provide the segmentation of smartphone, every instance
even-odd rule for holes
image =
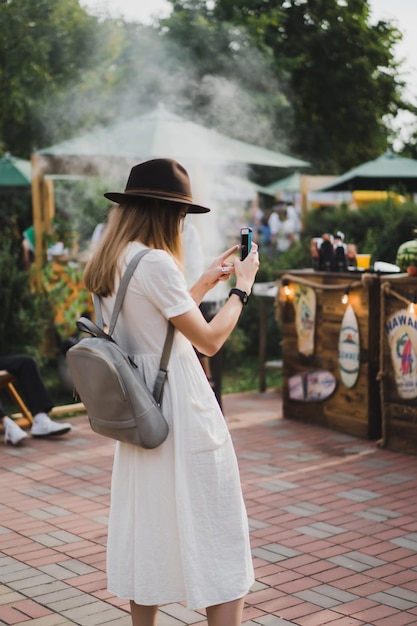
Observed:
[[[252,240],[252,229],[249,227],[242,227],[240,233],[241,240],[240,243],[240,257],[243,261],[247,256],[251,248]]]

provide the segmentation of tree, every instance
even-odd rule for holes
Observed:
[[[284,151],[288,149],[286,129],[291,125],[291,110],[284,90],[281,86],[272,64],[272,56],[256,45],[247,28],[238,23],[217,18],[216,9],[209,8],[204,0],[170,0],[173,7],[170,17],[161,21],[161,31],[165,40],[176,48],[178,60],[186,70],[193,88],[186,91],[189,111],[203,123],[236,138]]]
[[[287,108],[284,119],[277,110],[269,119],[275,138],[287,130],[291,151],[313,163],[317,173],[337,173],[377,156],[388,147],[389,133],[386,116],[395,116],[400,107],[407,108],[401,97],[403,83],[397,77],[398,64],[394,60],[393,48],[402,37],[397,29],[382,21],[375,25],[369,24],[369,6],[367,0],[287,0],[216,0],[210,6],[203,0],[171,0],[173,12],[168,24],[169,32],[180,39],[185,37],[185,23],[188,23],[187,37],[199,64],[198,46],[203,47],[204,37],[196,37],[196,25],[206,22],[205,32],[222,30],[230,35],[229,48],[235,57],[243,57],[246,50],[255,48],[261,53],[273,81],[262,84],[264,98],[272,109],[277,99],[290,103],[291,115]],[[210,41],[210,52],[215,52],[213,63],[220,73],[224,72],[224,64],[219,65],[217,50]],[[246,65],[235,60],[233,70]],[[247,80],[242,80],[242,85],[248,85]]]
[[[0,89],[2,96],[0,103],[0,147],[25,157],[29,155],[34,145],[42,142],[43,128],[39,121],[39,113],[48,101],[61,89],[70,82],[75,80],[81,70],[92,61],[95,19],[90,17],[79,5],[77,0],[19,0],[7,1],[3,0],[0,4]]]
[[[292,60],[293,65],[291,75],[292,101],[295,111],[296,134],[293,144],[294,148],[313,159],[319,173],[341,172],[359,163],[376,157],[388,147],[389,132],[384,122],[384,115],[395,115],[402,104],[400,93],[404,85],[396,79],[397,64],[394,60],[392,48],[402,35],[383,21],[374,26],[368,25],[369,9],[367,0],[351,0],[344,3],[307,0],[307,2],[291,2],[285,13],[285,36],[280,47],[283,54]]]
[[[402,156],[409,158],[417,159],[417,106],[413,112],[415,117],[410,119],[414,120],[409,125],[409,136],[408,140],[404,142],[401,152]]]

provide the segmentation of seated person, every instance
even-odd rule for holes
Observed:
[[[33,357],[26,355],[11,355],[9,356],[0,356],[0,370],[6,370],[17,379],[17,386],[22,393],[34,420],[31,429],[31,436],[36,437],[46,437],[65,434],[72,429],[69,423],[53,422],[47,414],[52,409],[54,405],[43,383],[37,362]],[[11,418],[7,416],[0,401],[0,421],[4,428],[4,442],[18,445],[27,437],[27,433],[18,426]]]

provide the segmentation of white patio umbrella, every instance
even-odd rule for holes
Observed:
[[[205,163],[218,165],[228,163],[262,165],[287,169],[310,166],[307,162],[277,151],[271,150],[231,138],[214,130],[180,117],[159,105],[154,111],[105,127],[100,128],[71,139],[40,150],[37,154],[54,159],[69,159],[74,156],[79,159],[116,157],[128,159],[132,162],[151,158],[166,157],[181,161]]]

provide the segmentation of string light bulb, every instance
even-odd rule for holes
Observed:
[[[415,296],[414,296],[409,303],[407,310],[410,315],[415,315],[416,311],[416,309]]]
[[[282,283],[283,287],[283,291],[286,298],[289,298],[291,295],[291,289],[289,285],[289,281],[285,279],[284,279]]]
[[[349,294],[350,290],[349,286],[346,288],[341,300],[342,304],[346,305],[348,303],[349,299]]]

